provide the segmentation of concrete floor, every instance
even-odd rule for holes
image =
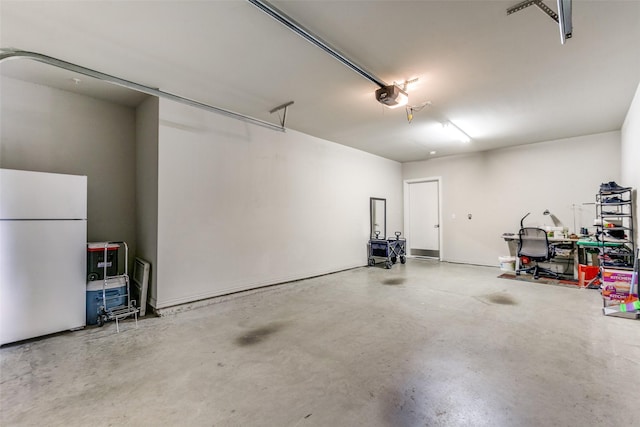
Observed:
[[[365,267],[234,297],[206,307],[159,318],[143,319],[136,330],[128,320],[117,335],[113,324],[1,348],[0,424],[4,426],[27,425],[101,426],[105,425],[260,426],[618,426],[636,423],[640,414],[640,321],[601,316],[598,291],[498,279],[499,269],[414,260],[405,265],[395,265],[392,270]]]

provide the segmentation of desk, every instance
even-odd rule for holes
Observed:
[[[576,238],[552,237],[548,237],[549,244],[562,244],[571,245],[571,251],[574,256],[557,256],[556,259],[573,259],[573,279],[578,281],[578,274],[579,256],[577,248],[577,244],[580,239]],[[519,238],[518,234],[505,233],[501,237],[508,243],[518,242]],[[511,256],[515,256],[516,262],[515,267],[517,271],[520,267],[516,246],[510,243],[509,247]]]

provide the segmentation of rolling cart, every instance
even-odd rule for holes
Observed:
[[[400,237],[402,232],[395,232],[396,238],[384,239],[379,239],[379,232],[376,232],[376,237],[369,240],[368,266],[374,266],[376,262],[375,258],[385,258],[384,263],[385,268],[389,269],[397,262],[398,258],[402,264],[406,264],[406,239]]]
[[[115,320],[117,332],[119,333],[119,321],[130,316],[134,316],[137,328],[137,317],[139,310],[136,306],[136,301],[131,299],[131,292],[128,271],[128,245],[124,242],[104,242],[104,254],[103,261],[97,265],[103,267],[102,276],[103,285],[102,288],[102,299],[97,309],[97,325],[101,327],[108,321]],[[108,251],[112,249],[116,245],[123,245],[125,250],[124,261],[124,274],[118,274],[117,269],[109,271],[115,275],[109,275],[108,268],[112,267],[113,263],[107,262],[108,258]],[[126,293],[113,295],[107,292],[108,283],[114,279],[124,281],[125,285]]]

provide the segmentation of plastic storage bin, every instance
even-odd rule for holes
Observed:
[[[580,264],[578,265],[578,269],[579,287],[583,287],[598,275],[599,271],[599,266],[592,266]],[[599,284],[599,281],[596,282]]]
[[[94,242],[87,245],[87,281],[101,280],[103,279],[105,256],[105,242]],[[118,275],[118,250],[121,245],[114,243],[107,244],[107,254],[106,258],[107,276],[114,276]]]
[[[107,279],[106,284],[104,280],[91,281],[87,283],[86,302],[86,321],[87,325],[93,325],[97,324],[97,317],[99,308],[103,305],[103,286],[105,291],[106,308],[107,310],[115,307],[127,305],[127,292],[126,281],[124,277],[119,277],[112,279]]]
[[[511,256],[500,256],[499,259],[500,267],[502,271],[506,271],[513,272],[515,271],[515,261],[516,261],[515,257]]]

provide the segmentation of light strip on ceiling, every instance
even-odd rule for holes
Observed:
[[[447,121],[442,124],[444,129],[446,130],[448,134],[464,143],[469,143],[471,140],[470,136],[457,126],[450,121]]]
[[[197,101],[137,83],[126,80],[107,74],[35,52],[25,51],[16,49],[0,48],[0,62],[11,59],[30,59],[60,68],[73,72],[89,76],[103,81],[150,95],[167,99],[191,106],[264,127],[274,130],[285,131],[284,126],[281,126],[248,116]]]

